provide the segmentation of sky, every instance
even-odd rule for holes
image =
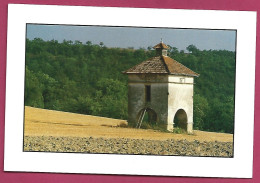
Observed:
[[[236,47],[236,31],[232,30],[221,30],[199,29],[184,29],[162,28],[152,28],[130,27],[116,27],[94,26],[59,25],[49,25],[31,24],[27,24],[27,38],[31,40],[35,38],[41,38],[46,41],[51,40],[56,40],[60,42],[64,40],[69,40],[73,41],[77,40],[83,43],[90,41],[94,44],[98,44],[102,41],[106,47],[115,47],[126,48],[133,47],[136,49],[141,48],[145,48],[156,45],[162,40],[166,44],[178,48],[179,51],[182,50],[186,51],[186,47],[192,44],[196,46],[199,50],[224,50],[235,51]]]

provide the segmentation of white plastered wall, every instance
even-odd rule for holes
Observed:
[[[187,125],[188,129],[186,130],[191,133],[192,133],[193,121],[193,81],[194,81],[193,77],[181,76],[169,76],[168,79],[169,82],[168,85],[169,94],[168,99],[168,121],[167,119],[168,124],[167,129],[171,131],[172,129],[173,131],[174,121],[174,117],[176,113],[179,109],[183,109],[186,112],[187,116]]]

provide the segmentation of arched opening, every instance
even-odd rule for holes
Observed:
[[[174,117],[174,125],[175,129],[176,127],[184,129],[186,132],[187,128],[187,116],[186,112],[182,109],[179,109],[176,113]]]
[[[147,123],[150,125],[154,125],[157,124],[158,118],[157,114],[156,113],[153,109],[149,108],[144,108],[140,110],[137,116],[137,127],[140,128],[142,124]]]

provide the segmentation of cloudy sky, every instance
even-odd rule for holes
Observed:
[[[62,42],[64,39],[73,41],[78,40],[84,43],[90,41],[94,44],[98,44],[102,41],[106,47],[117,47],[126,48],[130,47],[139,48],[146,48],[149,46],[153,46],[160,42],[161,38],[165,44],[167,44],[176,47],[180,50],[186,50],[186,47],[192,44],[201,50],[207,50],[211,49],[218,50],[226,50],[235,51],[236,47],[236,31],[232,30],[219,30],[185,29],[161,28],[151,28],[129,27],[118,27],[86,26],[64,25],[47,25],[27,24],[27,38],[32,39],[37,38],[35,37],[41,38],[44,40],[51,40],[53,39]]]

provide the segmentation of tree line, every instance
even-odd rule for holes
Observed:
[[[150,49],[152,47],[135,49],[131,48],[108,48],[102,42],[99,44],[94,44],[90,41],[83,43],[79,41],[69,41],[65,40],[61,43],[55,40],[44,41],[38,37],[33,40],[26,39],[26,60],[25,69],[26,73],[25,82],[25,105],[34,107],[93,115],[122,119],[127,119],[127,76],[122,74],[123,71],[155,55],[155,51]],[[200,130],[233,133],[234,127],[234,107],[235,73],[235,52],[223,50],[200,50],[193,45],[188,46],[186,52],[178,49],[169,45],[168,55],[194,71],[200,74],[200,78],[195,78],[194,97],[194,128]]]

